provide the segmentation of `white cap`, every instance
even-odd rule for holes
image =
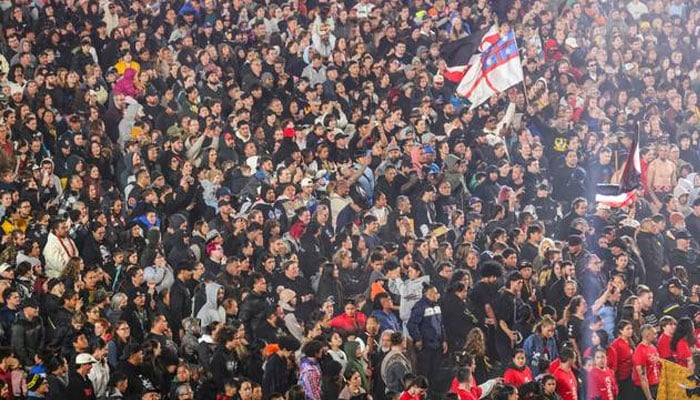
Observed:
[[[564,44],[567,46],[574,48],[578,48],[579,46],[576,39],[572,37],[569,37],[565,39]]]
[[[91,364],[99,362],[90,354],[86,353],[81,353],[76,356],[76,365]]]

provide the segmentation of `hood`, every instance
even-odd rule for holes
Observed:
[[[206,305],[211,307],[218,308],[217,296],[218,290],[223,287],[216,283],[207,283],[205,287],[206,299]]]
[[[449,154],[445,160],[445,164],[447,168],[448,171],[451,171],[455,169],[458,164],[459,160],[459,158],[453,154]]]
[[[124,73],[123,78],[128,80],[133,81],[134,77],[136,76],[137,72],[134,68],[127,68]]]
[[[359,346],[357,342],[353,340],[354,341],[349,341],[345,343],[343,349],[345,353],[348,360],[349,361],[356,361],[357,359],[356,355],[356,351]]]
[[[677,200],[680,196],[688,194],[686,195],[690,194],[693,187],[691,182],[685,179],[679,179],[677,184],[673,191],[673,196],[677,198]]]
[[[159,229],[155,228],[150,228],[147,233],[147,237],[148,245],[151,247],[156,247],[159,243],[161,239],[161,234]]]

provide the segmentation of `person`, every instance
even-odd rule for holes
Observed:
[[[552,363],[549,368],[549,372],[556,378],[556,389],[559,396],[564,400],[573,400],[577,399],[577,388],[578,386],[576,377],[574,373],[573,368],[576,363],[576,354],[572,349],[564,347],[559,354],[559,359]]]
[[[424,293],[422,298],[416,303],[411,311],[411,315],[407,325],[409,333],[414,341],[414,345],[418,353],[418,371],[423,372],[430,381],[436,382],[440,369],[444,355],[447,354],[448,348],[447,340],[441,310],[438,302],[439,294],[437,288],[430,284],[424,287]]]
[[[660,318],[659,322],[659,326],[661,331],[658,337],[656,346],[660,357],[664,359],[670,360],[673,356],[671,348],[671,340],[677,327],[677,322],[675,318],[671,316],[667,315]]]
[[[362,385],[362,378],[360,372],[361,371],[353,370],[347,372],[345,376],[346,382],[347,382],[345,386],[338,396],[338,399],[345,400],[351,400],[361,398],[367,398],[371,399],[372,397],[364,396],[367,392]]]
[[[511,362],[506,369],[503,376],[504,383],[518,387],[529,382],[533,381],[533,376],[532,372],[527,364],[525,352],[521,349],[517,349]]]
[[[399,400],[419,400],[423,398],[427,393],[429,387],[427,378],[421,375],[415,376],[407,376],[405,386],[404,384],[404,389],[400,395]]]
[[[540,378],[540,382],[542,387],[542,394],[546,400],[561,400],[561,398],[558,394],[556,390],[556,379],[550,374],[545,374]]]
[[[399,393],[403,391],[404,386],[403,383],[404,377],[412,373],[412,365],[404,353],[404,336],[399,332],[393,332],[390,337],[391,350],[385,356],[381,363],[380,372],[381,379],[384,381],[387,392]]]
[[[294,339],[283,335],[278,342],[279,350],[269,356],[264,366],[263,381],[263,396],[267,398],[274,393],[284,393],[290,388],[288,365],[289,360],[293,353],[299,349],[299,343]]]
[[[96,400],[97,397],[92,383],[88,376],[93,364],[97,363],[97,361],[91,354],[85,353],[81,353],[76,356],[75,361],[75,367],[72,368],[68,376],[68,385],[66,391],[70,399],[71,398],[83,398],[91,400]]]
[[[692,350],[695,346],[696,339],[695,332],[695,328],[692,320],[688,317],[683,317],[678,320],[677,328],[674,331],[670,341],[671,359],[675,362],[687,368],[692,357]]]
[[[317,340],[312,340],[305,345],[303,349],[304,356],[301,360],[300,367],[299,383],[303,387],[307,399],[316,400],[321,400],[321,369],[319,363],[323,350],[323,346],[321,342]]]
[[[607,367],[607,351],[603,348],[597,348],[594,353],[594,362],[595,366],[588,372],[586,396],[587,399],[596,399],[613,400],[617,398],[619,390],[617,384],[613,371]]]
[[[518,315],[522,302],[518,296],[523,284],[522,275],[516,271],[507,276],[505,290],[501,293],[494,305],[495,315],[497,323],[496,336],[496,352],[499,360],[505,363],[512,358],[514,349],[517,341],[522,340],[522,335],[516,323],[520,322]]]
[[[649,400],[656,398],[656,393],[660,378],[660,364],[658,352],[653,343],[656,336],[655,330],[653,326],[646,324],[641,328],[641,335],[642,339],[635,349],[632,360],[633,362],[633,369],[632,378],[636,389],[637,397]]]
[[[621,320],[617,326],[618,335],[610,345],[615,351],[617,358],[617,363],[616,378],[619,388],[620,396],[624,396],[633,395],[634,388],[632,380],[633,370],[633,357],[635,349],[635,344],[632,338],[634,333],[632,323],[626,320]]]
[[[546,372],[545,369],[540,368],[540,361],[552,361],[558,358],[558,353],[555,335],[556,322],[548,316],[544,316],[534,327],[534,332],[524,340],[523,349],[527,360],[527,364],[536,375]]]

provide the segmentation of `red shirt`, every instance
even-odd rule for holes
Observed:
[[[517,388],[524,384],[532,381],[533,379],[532,373],[529,367],[525,365],[524,369],[520,370],[512,367],[507,368],[505,372],[503,377],[504,383],[513,385]]]
[[[452,382],[450,390],[453,393],[457,394],[460,400],[479,400],[482,392],[481,388],[473,383],[473,385],[469,391],[460,388],[459,383],[455,377]]]
[[[636,368],[637,366],[641,366],[645,368],[648,382],[650,386],[658,385],[660,378],[660,364],[658,351],[654,345],[649,345],[642,343],[640,343],[635,350],[633,356],[633,365],[634,367],[632,377],[633,381],[636,386],[641,386],[640,378]]]
[[[556,391],[563,400],[577,400],[577,380],[572,370],[565,370],[559,365],[557,365],[556,369],[549,371],[554,377],[556,381]]]
[[[664,334],[666,333],[661,333],[658,338],[656,347],[659,355],[662,359],[670,360],[672,356],[671,345],[671,336]]]
[[[611,347],[615,349],[617,361],[616,377],[618,382],[630,379],[632,372],[632,366],[633,350],[629,343],[619,337],[611,343]]]
[[[365,328],[366,321],[366,317],[363,313],[359,311],[355,313],[355,318],[350,317],[345,313],[340,314],[332,319],[330,323],[331,328],[341,331],[346,334],[357,334],[363,332]]]
[[[606,349],[607,367],[615,372],[617,369],[617,354],[615,349],[611,345]],[[590,346],[584,352],[583,357],[584,359],[589,357],[593,359],[594,353],[594,347]]]
[[[607,367],[605,370],[595,367],[588,373],[587,392],[587,400],[589,400],[597,398],[601,400],[615,400],[619,391],[613,371]]]
[[[408,391],[404,391],[401,395],[399,399],[400,400],[422,400],[420,395],[411,395]]]
[[[682,338],[677,342],[676,349],[673,353],[674,362],[684,367],[688,367],[688,359],[692,357],[692,352],[686,340]]]

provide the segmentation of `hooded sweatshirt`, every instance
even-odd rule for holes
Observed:
[[[204,328],[213,322],[221,322],[226,320],[219,308],[217,297],[218,290],[223,287],[216,283],[207,283],[205,286],[206,302],[198,312],[197,317],[201,322],[201,327]]]

